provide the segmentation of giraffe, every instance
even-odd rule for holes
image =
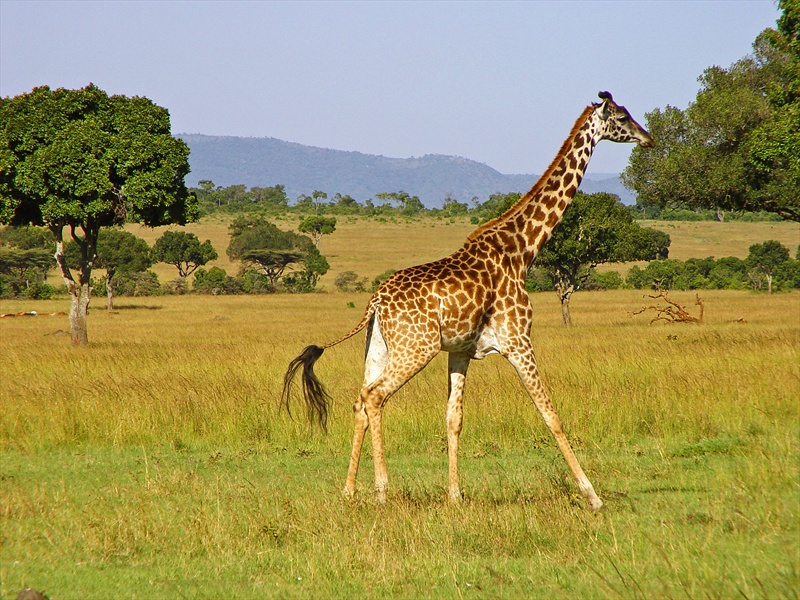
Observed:
[[[288,365],[281,399],[288,410],[293,379],[302,366],[302,387],[309,418],[326,430],[329,396],[315,374],[314,365],[325,350],[340,343],[366,328],[365,370],[363,384],[353,407],[355,421],[352,450],[344,490],[345,497],[353,497],[364,435],[369,428],[371,433],[377,501],[385,503],[388,486],[382,431],[382,409],[391,396],[442,351],[448,352],[448,398],[446,408],[448,459],[448,498],[457,503],[461,498],[458,469],[458,446],[462,423],[462,399],[469,362],[498,352],[513,365],[557,444],[581,492],[593,510],[599,510],[603,504],[580,465],[562,429],[562,424],[540,378],[530,336],[532,311],[524,283],[527,270],[559,221],[577,190],[595,146],[600,141],[635,142],[644,147],[653,147],[654,140],[608,92],[599,92],[600,103],[592,103],[584,109],[549,167],[524,197],[502,215],[478,227],[455,253],[440,260],[399,270],[373,294],[358,325],[345,335],[322,346],[310,345]]]

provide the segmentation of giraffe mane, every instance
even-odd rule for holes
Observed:
[[[499,223],[507,220],[532,199],[539,194],[549,178],[556,169],[560,161],[568,153],[573,140],[592,112],[598,106],[595,104],[589,104],[575,122],[569,134],[562,144],[558,152],[548,167],[529,191],[520,198],[514,205],[501,215],[490,220],[477,228],[468,236],[467,240],[473,240]]]

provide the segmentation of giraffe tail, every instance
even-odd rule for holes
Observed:
[[[364,328],[372,318],[378,306],[377,294],[371,298],[363,317],[357,326],[345,335],[332,342],[322,346],[310,345],[305,348],[302,353],[290,362],[284,378],[284,382],[281,398],[282,404],[291,415],[289,402],[292,383],[302,366],[302,389],[308,417],[310,422],[318,424],[323,431],[327,432],[327,421],[328,409],[331,398],[314,372],[314,365],[326,349],[346,340],[353,336]]]

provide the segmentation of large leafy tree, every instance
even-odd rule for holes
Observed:
[[[177,268],[180,278],[184,279],[198,268],[217,258],[218,254],[209,240],[201,243],[198,237],[193,233],[181,231],[166,231],[155,243],[152,250],[152,258],[157,262],[171,264]]]
[[[759,281],[764,280],[767,284],[767,290],[770,295],[773,289],[773,280],[776,274],[790,259],[789,250],[779,242],[774,240],[769,240],[762,243],[749,246],[749,255],[745,261],[751,272],[751,277],[755,277]]]
[[[0,223],[44,225],[49,228],[55,240],[55,258],[71,298],[70,331],[73,344],[82,345],[88,343],[86,320],[90,296],[90,277],[96,261],[98,236],[101,228],[119,224],[127,219],[151,226],[185,222],[197,216],[196,199],[187,192],[183,179],[189,171],[187,144],[170,136],[169,111],[142,97],[112,96],[92,84],[80,90],[36,88],[29,93],[0,100]],[[66,262],[64,252],[65,234],[79,246],[77,279]]]
[[[753,53],[728,68],[709,67],[700,78],[701,88],[695,100],[684,110],[669,106],[646,114],[647,127],[659,144],[653,149],[634,149],[622,179],[626,185],[637,192],[639,203],[645,206],[679,206],[725,210],[763,210],[779,214],[788,219],[800,221],[800,35],[798,3],[794,0],[780,0],[779,5],[782,11],[777,30],[767,29],[758,36],[753,45]]]
[[[648,260],[667,256],[670,240],[668,234],[639,226],[617,196],[606,193],[597,193],[590,195],[578,192],[565,212],[561,222],[534,261],[535,266],[543,268],[553,280],[561,303],[562,319],[565,325],[571,325],[569,305],[573,293],[579,289],[589,276],[592,269],[602,263]]]
[[[262,217],[243,216],[232,221],[229,227],[231,238],[227,253],[232,260],[239,260],[246,266],[256,267],[264,273],[269,280],[271,289],[275,289],[286,268],[290,265],[304,262],[311,252],[316,250],[312,241],[309,237],[289,231],[284,231]]]

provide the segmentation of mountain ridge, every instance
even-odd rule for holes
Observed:
[[[347,194],[362,202],[382,192],[404,191],[419,198],[429,208],[439,207],[448,195],[464,203],[475,197],[484,202],[491,194],[528,191],[540,176],[531,174],[503,174],[485,164],[461,156],[430,154],[421,157],[395,158],[358,152],[315,147],[268,137],[218,136],[182,133],[175,136],[185,141],[190,149],[189,161],[192,172],[185,178],[188,186],[197,186],[200,180],[209,180],[222,187],[241,184],[249,187],[283,185],[291,202],[302,194],[310,195],[315,190],[325,191],[330,197],[336,193]],[[584,178],[580,189],[587,193],[603,191],[616,194],[628,205],[635,201],[634,194],[622,186],[617,173],[591,175]]]

